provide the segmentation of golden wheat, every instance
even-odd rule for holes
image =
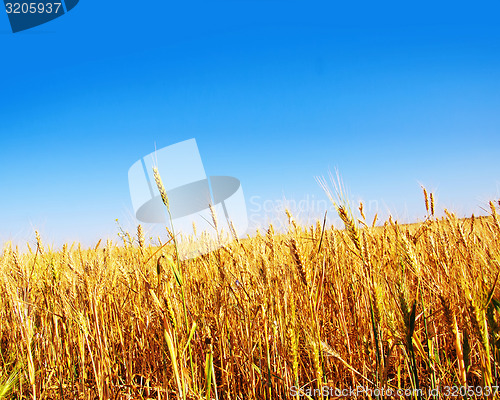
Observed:
[[[137,227],[137,241],[126,234],[123,247],[107,241],[104,249],[65,245],[60,253],[44,247],[40,235],[36,232],[37,251],[23,254],[6,244],[0,259],[0,396],[19,399],[170,398],[292,399],[292,387],[313,390],[325,385],[339,390],[363,385],[368,388],[420,388],[428,390],[442,386],[483,387],[498,384],[500,367],[500,291],[497,286],[500,269],[500,246],[496,204],[491,202],[491,216],[461,220],[448,211],[443,219],[434,217],[434,198],[423,189],[430,218],[421,223],[403,226],[392,220],[383,226],[359,226],[345,203],[337,208],[346,229],[329,229],[319,222],[311,227],[298,226],[288,212],[291,223],[288,233],[278,233],[270,225],[265,234],[225,244],[221,249],[191,260],[180,261],[175,252],[174,231],[157,246],[146,243],[142,227]]]

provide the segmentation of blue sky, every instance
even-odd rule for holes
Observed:
[[[332,2],[269,1],[154,2],[104,2],[82,0],[70,13],[41,26],[12,35],[6,13],[0,13],[0,46],[2,50],[0,104],[0,241],[31,242],[35,228],[53,245],[79,240],[88,245],[103,237],[117,238],[116,217],[130,230],[134,223],[127,179],[128,168],[138,159],[154,150],[195,137],[208,175],[228,175],[240,178],[250,213],[264,221],[259,205],[279,204],[283,199],[306,200],[305,214],[314,214],[326,198],[314,178],[338,168],[353,199],[372,204],[369,215],[391,213],[403,221],[417,220],[425,215],[420,183],[436,193],[439,209],[445,207],[462,216],[481,213],[488,200],[500,197],[500,174],[498,169],[500,126],[500,7],[497,2],[462,3],[458,2],[379,3],[361,2],[337,5]]]

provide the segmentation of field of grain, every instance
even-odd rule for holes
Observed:
[[[70,245],[57,252],[45,248],[40,237],[24,255],[7,243],[0,258],[0,396],[16,399],[251,399],[320,398],[318,388],[326,398],[339,398],[351,388],[364,388],[359,398],[382,398],[378,390],[406,390],[407,398],[430,398],[440,390],[439,398],[446,398],[445,387],[486,394],[500,381],[500,291],[497,283],[500,269],[500,226],[496,211],[498,204],[490,202],[491,216],[480,218],[459,219],[447,212],[445,217],[435,218],[433,200],[424,193],[428,213],[424,222],[406,226],[390,220],[379,226],[364,220],[362,208],[354,213],[345,204],[337,203],[337,209],[346,229],[325,228],[322,220],[312,227],[297,226],[291,218],[288,233],[275,233],[272,226],[251,238],[234,241],[209,254],[183,262],[177,260],[173,242],[166,233],[161,246],[148,244],[141,229],[123,237],[123,243],[98,243],[92,250]]]

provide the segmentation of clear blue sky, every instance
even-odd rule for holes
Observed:
[[[128,227],[134,224],[127,180],[128,167],[152,150],[195,137],[208,175],[228,175],[240,178],[251,214],[266,201],[309,199],[309,205],[325,197],[314,178],[338,168],[354,200],[376,203],[369,214],[389,212],[403,220],[415,220],[425,215],[420,183],[436,193],[439,207],[447,207],[462,216],[479,212],[489,199],[500,198],[500,31],[498,2],[301,2],[296,1],[110,2],[82,0],[72,11],[48,24],[12,35],[6,13],[0,12],[1,85],[0,90],[0,242],[33,240],[33,229],[39,229],[49,243],[78,240],[90,244],[102,237],[117,237],[116,217]]]

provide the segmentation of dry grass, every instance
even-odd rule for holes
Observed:
[[[422,388],[469,385],[474,388],[498,384],[500,363],[499,330],[500,292],[497,287],[500,265],[500,227],[494,203],[489,218],[458,219],[450,213],[438,220],[425,197],[430,213],[425,222],[405,227],[389,221],[380,227],[360,227],[349,209],[339,206],[339,213],[347,228],[342,230],[325,229],[322,223],[310,228],[292,224],[287,234],[277,234],[271,226],[266,234],[232,243],[210,254],[178,263],[172,243],[157,248],[146,243],[142,229],[121,247],[111,243],[88,250],[66,245],[60,253],[51,251],[36,233],[37,247],[23,255],[6,245],[0,259],[0,394],[19,399],[113,399],[166,398],[268,399],[291,398],[290,386],[299,386],[306,390],[319,387]]]

